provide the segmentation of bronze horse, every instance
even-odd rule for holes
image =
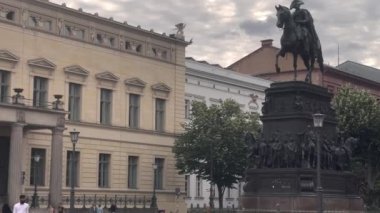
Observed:
[[[292,53],[293,57],[294,76],[294,80],[297,80],[297,61],[298,55],[300,55],[308,71],[306,76],[305,81],[309,83],[312,83],[311,75],[314,68],[315,59],[317,59],[320,69],[323,74],[323,60],[321,48],[313,44],[313,38],[309,31],[304,32],[305,35],[304,38],[298,39],[296,31],[297,25],[293,19],[290,9],[284,6],[280,5],[275,7],[277,11],[277,27],[285,29],[281,38],[281,47],[280,51],[276,54],[276,71],[280,72],[278,61],[279,56],[284,57],[286,53]]]

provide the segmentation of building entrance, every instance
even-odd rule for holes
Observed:
[[[0,203],[7,195],[8,175],[9,159],[10,139],[7,137],[0,137]]]

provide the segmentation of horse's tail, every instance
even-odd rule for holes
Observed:
[[[324,73],[324,66],[323,61],[322,48],[320,48],[322,47],[318,48],[317,53],[317,61],[319,65],[321,72]]]

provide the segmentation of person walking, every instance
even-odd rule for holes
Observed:
[[[113,202],[110,207],[110,212],[112,213],[116,213],[117,208],[115,204]]]
[[[103,207],[102,209],[101,205],[100,203],[96,209],[96,213],[103,213]]]
[[[2,208],[2,213],[12,213],[12,211],[7,203],[5,203]]]
[[[19,200],[20,198],[20,202],[16,203],[13,208],[13,213],[29,213],[29,204],[28,204],[24,201],[26,201],[26,196],[24,195],[20,195]]]
[[[89,213],[97,213],[97,208],[95,204],[93,204],[89,211]]]

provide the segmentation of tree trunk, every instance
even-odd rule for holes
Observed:
[[[217,185],[218,189],[218,195],[219,205],[219,209],[223,209],[223,204],[224,188],[221,186]]]

